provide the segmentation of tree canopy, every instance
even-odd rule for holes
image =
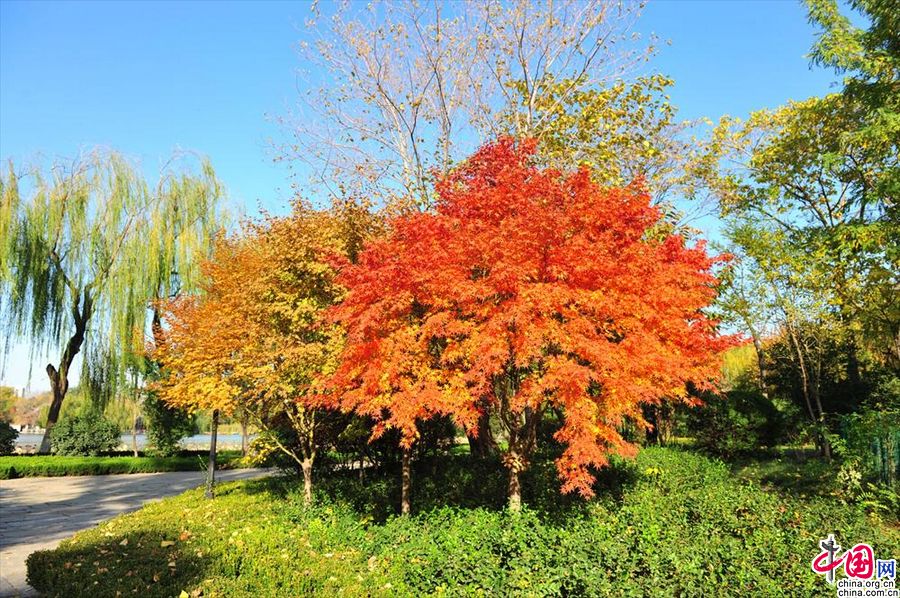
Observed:
[[[69,369],[77,353],[85,354],[82,376],[97,400],[104,401],[123,379],[135,346],[142,347],[142,335],[149,330],[149,302],[177,291],[190,291],[197,280],[199,259],[207,253],[210,239],[221,225],[220,199],[223,191],[209,163],[203,160],[195,170],[178,160],[165,169],[156,187],[150,187],[132,164],[119,154],[96,151],[70,163],[58,162],[46,172],[34,167],[20,175],[12,164],[0,183],[3,238],[0,261],[0,325],[7,333],[3,349],[5,357],[16,339],[29,343],[33,359],[53,350],[63,350],[59,363],[46,366],[55,395],[46,427],[52,428],[69,385]]]
[[[377,419],[376,434],[387,428],[398,428],[407,447],[417,439],[417,422],[439,414],[451,415],[461,427],[471,430],[482,407],[497,414],[509,437],[504,459],[511,473],[510,506],[518,506],[518,478],[534,448],[536,427],[546,409],[560,409],[565,421],[555,437],[567,447],[557,464],[564,491],[592,495],[590,468],[604,466],[609,452],[629,453],[632,449],[618,429],[626,418],[643,423],[641,406],[665,400],[688,400],[687,383],[710,388],[718,374],[717,354],[730,342],[716,333],[715,323],[702,313],[715,297],[713,266],[722,259],[708,256],[702,243],[689,248],[677,234],[660,239],[646,234],[661,218],[640,186],[605,190],[592,181],[589,169],[565,172],[534,167],[534,143],[504,139],[486,146],[437,184],[438,198],[435,214],[418,214],[396,219],[389,237],[368,244],[357,265],[345,268],[338,280],[348,288],[348,295],[334,310],[334,317],[347,329],[347,344],[333,380],[338,405]]]
[[[377,218],[362,205],[347,203],[328,211],[317,211],[297,201],[288,217],[269,217],[259,222],[247,223],[239,234],[218,237],[211,258],[202,264],[201,294],[179,296],[160,303],[165,326],[150,354],[163,365],[160,379],[152,387],[167,404],[193,411],[205,409],[245,413],[261,430],[270,431],[285,420],[295,436],[296,444],[272,434],[271,440],[302,468],[307,479],[307,500],[311,500],[311,469],[320,444],[319,439],[324,422],[319,379],[333,371],[344,337],[339,328],[324,319],[325,310],[342,297],[343,289],[334,281],[336,256],[353,260],[361,242],[379,228]]]

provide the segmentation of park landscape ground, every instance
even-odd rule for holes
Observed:
[[[576,596],[702,596],[714,591],[721,596],[829,596],[835,592],[809,566],[821,539],[833,532],[842,544],[866,541],[878,555],[898,554],[900,534],[896,519],[868,515],[856,506],[810,493],[822,480],[819,472],[787,457],[786,480],[759,479],[683,447],[646,447],[635,460],[617,460],[597,478],[597,499],[561,498],[554,489],[552,461],[542,459],[522,481],[526,508],[518,514],[505,509],[505,480],[498,462],[472,463],[470,455],[444,454],[416,464],[413,516],[397,516],[396,507],[400,491],[398,471],[335,473],[320,481],[315,505],[305,505],[302,484],[293,476],[221,484],[214,500],[203,500],[200,488],[153,504],[75,535],[55,550],[35,553],[28,560],[29,583],[49,596],[229,596],[372,595],[395,596],[447,595]],[[805,484],[797,484],[793,476],[808,473]]]
[[[43,402],[0,386],[0,454],[13,452],[16,417],[45,430],[36,455],[0,456],[1,484],[0,515],[35,512],[67,533],[145,502],[140,480],[154,479],[161,500],[101,522],[27,558],[27,583],[46,596],[708,596],[834,596],[839,584],[875,583],[890,596],[900,549],[900,270],[900,16],[891,0],[806,0],[812,64],[840,77],[829,94],[713,122],[677,121],[669,77],[641,70],[657,50],[632,32],[644,5],[600,0],[332,4],[312,6],[300,48],[305,68],[316,64],[321,77],[298,77],[306,113],[281,118],[288,137],[276,157],[304,172],[282,210],[229,218],[222,175],[202,156],[178,151],[151,183],[144,168],[122,153],[101,148],[46,165],[11,160],[0,180],[0,371],[9,354],[23,363],[52,355]],[[215,438],[224,426],[254,437],[243,455],[218,453]],[[146,455],[121,456],[122,429],[147,429]],[[215,484],[212,473],[223,466],[277,468],[278,476],[229,471],[234,480]],[[179,443],[201,429],[211,435],[206,462]],[[71,505],[66,491],[88,489]],[[18,527],[3,520],[3,541]],[[16,488],[39,489],[25,500]]]

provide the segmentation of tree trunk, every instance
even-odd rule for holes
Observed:
[[[644,418],[650,426],[645,433],[645,442],[649,445],[660,445],[660,417],[659,406],[653,405],[646,405],[643,409],[643,414]]]
[[[241,430],[241,452],[243,457],[247,457],[248,445],[247,422],[247,415],[242,415],[240,420]]]
[[[211,429],[210,448],[207,473],[205,496],[210,499],[214,497],[215,470],[216,464],[217,431],[219,420],[219,410],[213,410],[212,416]]]
[[[401,480],[401,515],[408,515],[410,512],[410,493],[411,485],[410,456],[411,450],[405,447],[402,449]]]
[[[832,455],[830,443],[825,433],[826,426],[825,422],[824,411],[821,402],[818,384],[819,379],[817,376],[816,382],[812,387],[812,395],[818,410],[818,423],[820,431],[821,443],[821,454],[824,459],[830,463],[832,459]]]
[[[59,369],[50,364],[45,367],[50,381],[53,398],[49,410],[44,435],[38,452],[44,454],[50,453],[50,436],[53,426],[57,423],[62,404],[69,387],[68,375],[69,369],[75,357],[78,353],[84,341],[87,323],[92,313],[92,299],[88,291],[84,291],[83,299],[75,298],[72,313],[75,326],[75,332],[68,342],[60,360]]]
[[[509,469],[508,498],[508,507],[511,512],[520,512],[522,507],[521,490],[519,472],[514,466]]]
[[[303,460],[301,464],[304,481],[304,501],[307,506],[311,505],[313,500],[313,463],[311,459],[308,458]]]
[[[49,409],[43,438],[38,451],[41,454],[49,454],[51,449],[50,437],[52,428],[57,421],[63,400],[66,392],[65,388],[68,384],[68,380],[61,380],[56,374],[56,369],[48,363],[47,370],[51,380],[52,400]]]
[[[788,333],[795,350],[801,375],[802,391],[808,410],[812,420],[819,428],[816,432],[817,446],[822,457],[829,461],[831,460],[831,448],[822,428],[824,427],[824,415],[818,393],[814,391],[810,381],[803,350],[800,344],[799,339],[792,325],[788,323],[787,327]],[[814,409],[810,394],[815,396],[816,405],[818,412]]]
[[[847,347],[847,369],[848,379],[851,384],[853,392],[858,393],[860,392],[862,384],[859,364],[857,347],[855,339],[851,338],[848,342]]]
[[[467,435],[470,449],[470,454],[476,457],[481,458],[489,457],[496,453],[497,447],[490,425],[490,414],[486,410],[478,417],[477,430],[477,436],[471,435]]]

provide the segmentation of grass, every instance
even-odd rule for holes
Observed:
[[[519,595],[524,596],[698,596],[703,595],[834,596],[834,589],[809,570],[819,539],[834,532],[842,545],[868,541],[879,558],[894,558],[900,551],[900,530],[856,508],[823,498],[798,499],[734,476],[723,463],[678,449],[648,448],[634,461],[617,460],[599,476],[593,501],[558,494],[552,462],[535,461],[523,482],[527,508],[518,516],[503,509],[504,475],[497,462],[478,462],[462,456],[449,456],[415,465],[413,493],[414,515],[396,517],[399,488],[397,472],[333,474],[319,481],[316,504],[308,509],[302,502],[302,490],[295,479],[281,478],[221,484],[215,500],[204,500],[200,489],[164,500],[75,535],[54,550],[34,553],[28,560],[29,582],[46,596],[321,596]]]
[[[0,479],[11,479],[24,477],[94,475],[144,473],[198,470],[205,466],[200,462],[206,458],[205,453],[183,454],[171,457],[132,456],[82,457],[47,455],[21,455],[0,457]],[[217,458],[219,468],[226,469],[238,467],[241,460],[240,451],[220,451]]]

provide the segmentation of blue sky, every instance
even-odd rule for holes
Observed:
[[[297,95],[296,70],[301,67],[295,48],[304,35],[302,24],[310,11],[307,3],[273,2],[159,2],[0,2],[0,161],[75,155],[79,150],[99,145],[114,148],[142,162],[149,175],[178,147],[208,155],[226,186],[233,209],[255,214],[258,204],[273,212],[284,212],[291,191],[285,166],[273,163],[268,141],[281,133],[273,118],[285,114]],[[754,110],[829,92],[837,77],[829,71],[810,67],[806,56],[815,36],[801,3],[791,0],[727,1],[656,0],[647,7],[637,27],[644,36],[653,33],[672,44],[663,46],[650,67],[676,79],[671,96],[684,118],[743,116]],[[29,384],[27,349],[17,346],[0,378],[0,384],[23,387]],[[30,390],[48,389],[42,363],[35,365]]]

